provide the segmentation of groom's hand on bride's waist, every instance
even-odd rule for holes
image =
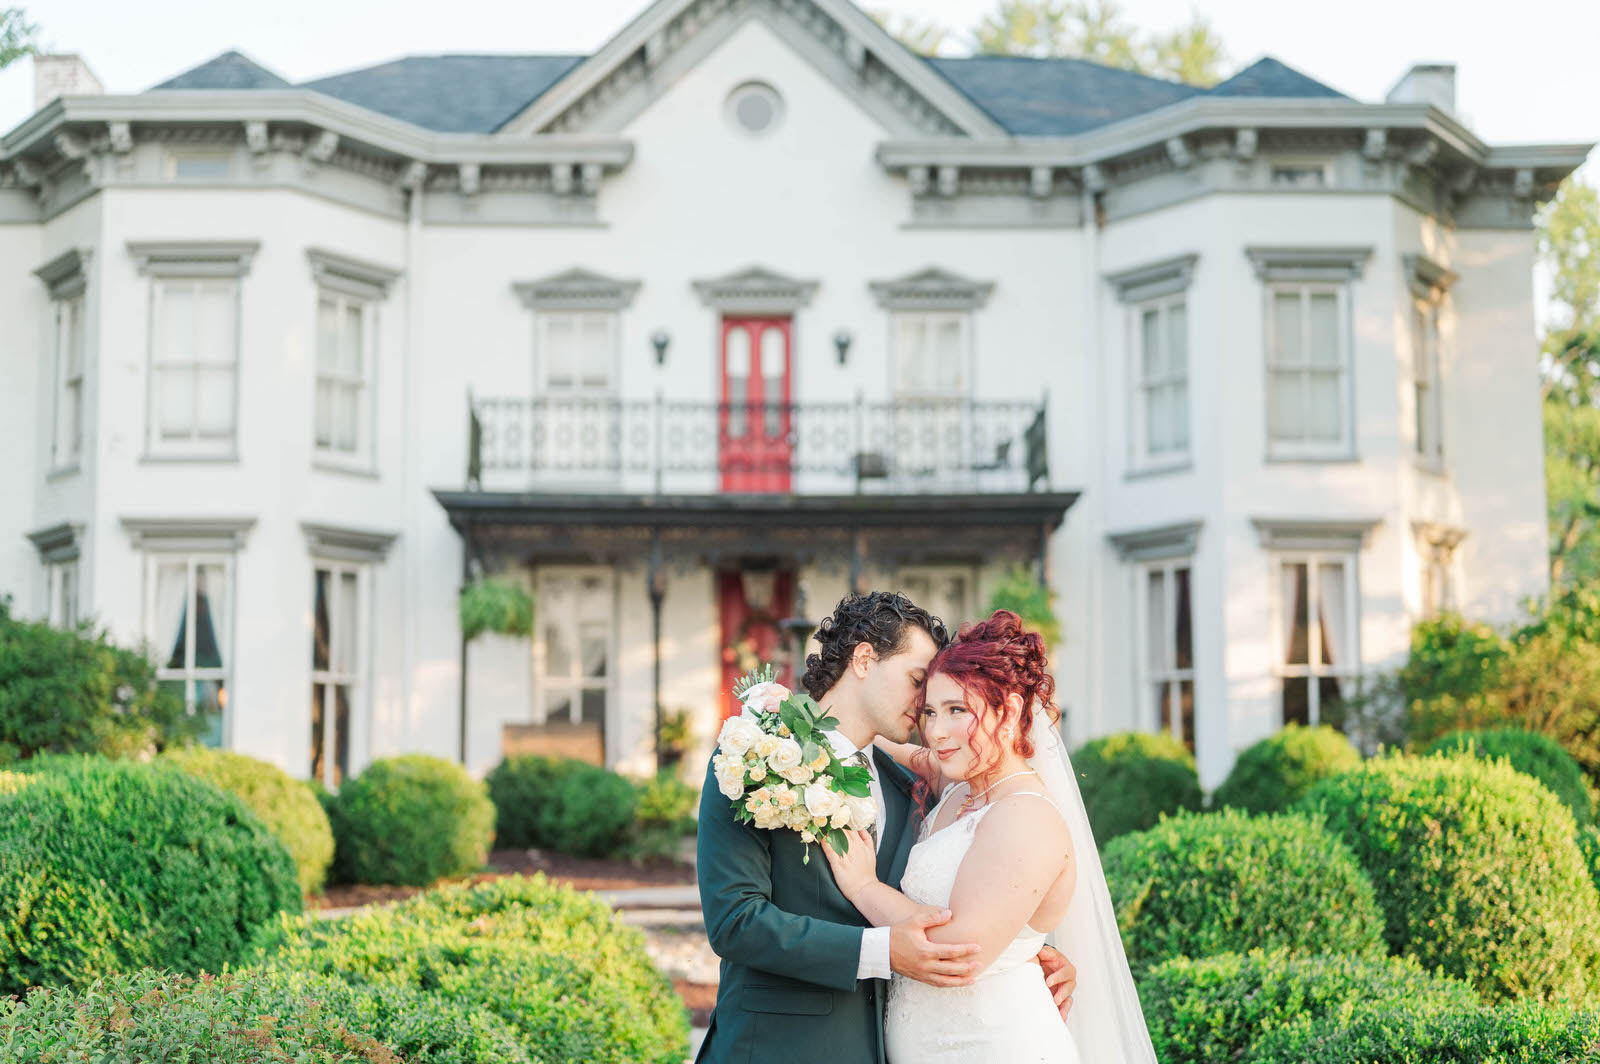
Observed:
[[[949,922],[951,911],[925,906],[890,926],[890,960],[892,971],[938,988],[971,985],[979,971],[976,955],[980,949],[979,944],[943,944],[931,942],[927,936],[927,928]]]
[[[1043,970],[1046,986],[1052,993],[1054,1001],[1064,1022],[1067,1018],[1072,1006],[1076,982],[1076,969],[1066,957],[1053,947],[1047,945],[1042,947],[1035,959]]]

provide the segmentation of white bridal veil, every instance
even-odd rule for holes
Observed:
[[[1077,869],[1074,893],[1066,914],[1053,935],[1054,944],[1076,968],[1077,983],[1067,1025],[1082,1060],[1121,1064],[1156,1064],[1156,1058],[1118,930],[1118,924],[1082,797],[1063,741],[1046,713],[1036,713],[1029,736],[1036,753],[1028,764],[1043,780],[1048,794],[1068,823]]]

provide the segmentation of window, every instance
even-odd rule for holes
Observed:
[[[77,558],[69,560],[46,563],[47,610],[46,619],[51,626],[64,629],[73,628],[79,620],[78,597],[79,564]]]
[[[315,447],[319,455],[362,462],[370,458],[373,404],[371,382],[374,310],[368,301],[344,293],[324,291],[317,300],[317,342],[314,429]]]
[[[198,458],[232,458],[236,454],[238,391],[240,278],[248,271],[257,243],[170,243],[136,242],[127,245],[143,273],[153,278],[150,365],[146,446],[151,457]]]
[[[612,671],[612,636],[615,629],[613,577],[609,570],[551,568],[541,570],[538,577],[537,718],[537,723],[583,725],[604,732]]]
[[[318,560],[313,569],[313,607],[311,729],[309,755],[310,777],[335,790],[350,773],[352,719],[356,707],[363,705],[361,690],[364,671],[361,665],[365,651],[365,610],[366,567],[352,563]]]
[[[1276,453],[1311,454],[1348,450],[1350,438],[1349,373],[1339,290],[1322,286],[1278,286],[1271,288],[1268,351],[1268,413],[1270,441]]]
[[[1345,685],[1358,674],[1359,660],[1356,625],[1356,559],[1354,553],[1310,552],[1277,555],[1274,559],[1277,611],[1280,637],[1277,671],[1281,686],[1282,722],[1314,726],[1328,720],[1328,709],[1345,694]]]
[[[56,382],[55,427],[52,451],[52,464],[57,470],[74,466],[79,462],[83,441],[84,397],[84,298],[81,293],[69,298],[55,301],[56,351]]]
[[[1187,458],[1189,443],[1189,407],[1187,377],[1188,332],[1186,300],[1180,296],[1146,302],[1135,308],[1138,346],[1134,416],[1135,465],[1146,468],[1176,463]]]
[[[1372,249],[1360,247],[1303,248],[1249,247],[1246,251],[1266,289],[1266,419],[1268,455],[1275,458],[1333,459],[1354,457],[1354,447],[1350,292],[1354,281],[1361,275]]]
[[[1442,613],[1459,611],[1459,602],[1455,574],[1456,549],[1465,537],[1465,530],[1429,522],[1414,522],[1420,567],[1421,618],[1426,619],[1436,618]]]
[[[541,393],[551,396],[605,397],[612,393],[615,383],[617,316],[610,312],[545,311],[538,315],[538,333],[536,357],[540,367]]]
[[[190,714],[202,718],[201,742],[211,746],[226,746],[231,740],[234,705],[232,684],[235,557],[254,521],[250,518],[164,520],[123,518],[121,523],[144,560],[143,603],[143,634],[154,655],[159,685],[176,696]]]
[[[159,685],[179,698],[189,714],[200,716],[205,724],[199,741],[208,746],[223,746],[229,733],[227,715],[230,695],[232,558],[229,554],[160,554],[147,557],[147,593],[145,631],[157,651],[157,677]]]
[[[1426,463],[1438,464],[1443,458],[1439,393],[1439,342],[1437,305],[1415,299],[1412,304],[1411,323],[1413,364],[1415,435],[1414,444],[1417,457]]]
[[[1147,563],[1140,570],[1142,593],[1140,607],[1143,689],[1149,710],[1146,718],[1157,730],[1172,735],[1193,751],[1195,742],[1195,704],[1193,638],[1191,598],[1191,559],[1184,558]]]
[[[973,571],[968,567],[956,566],[930,566],[900,569],[897,576],[898,590],[917,605],[927,610],[944,622],[952,637],[962,624],[975,619]]]
[[[902,313],[894,316],[894,386],[896,394],[903,397],[934,398],[959,398],[965,394],[968,346],[966,313]]]

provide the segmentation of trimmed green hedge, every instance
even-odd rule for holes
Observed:
[[[399,1064],[530,1064],[532,1060],[508,1026],[485,1012],[459,1007],[424,992],[397,987],[355,987],[335,979],[288,971],[251,971],[198,979],[142,969],[101,979],[82,989],[39,989],[22,998],[0,998],[0,1039],[9,1060],[50,1062],[93,1061],[97,1064],[147,1064],[152,1061],[225,1061],[229,1064]]]
[[[1522,729],[1507,727],[1453,732],[1436,741],[1423,753],[1452,755],[1465,754],[1489,760],[1508,760],[1513,768],[1541,782],[1570,810],[1579,826],[1591,823],[1591,802],[1582,770],[1575,759],[1550,737]]]
[[[1600,1012],[1568,1010],[1526,1000],[1500,1007],[1454,1008],[1438,1011],[1405,1006],[1362,1010],[1347,1020],[1292,1025],[1260,1040],[1248,1058],[1248,1064],[1371,1064],[1375,1062],[1403,1062],[1407,1064],[1576,1064],[1600,1060]]]
[[[475,780],[460,764],[427,755],[413,754],[373,761],[356,777],[345,782],[334,800],[336,811],[331,819],[336,832],[340,871],[357,883],[427,885],[443,877],[464,875],[483,867],[495,835],[495,809],[482,782]]]
[[[1598,891],[1600,891],[1600,826],[1591,824],[1579,829],[1577,839],[1580,850],[1584,858],[1588,872]]]
[[[1240,754],[1227,778],[1213,795],[1214,805],[1238,808],[1253,813],[1284,811],[1299,801],[1316,782],[1358,766],[1363,758],[1347,737],[1336,729],[1326,726],[1310,728],[1292,723],[1275,735],[1255,743]]]
[[[293,858],[239,799],[170,766],[82,757],[35,759],[31,781],[0,802],[0,993],[18,993],[31,986],[84,983],[112,970],[158,964],[181,972],[216,971],[238,959],[254,931],[281,911],[298,912],[301,906]]]
[[[334,839],[328,817],[312,790],[274,765],[237,753],[192,746],[163,756],[184,771],[239,797],[286,847],[297,862],[299,888],[305,895],[319,892],[334,852]]]
[[[41,622],[22,621],[11,616],[9,599],[0,595],[0,764],[44,753],[140,754],[191,739],[204,723],[185,713],[182,702],[157,684],[155,666],[143,654],[112,644],[107,634],[85,627],[69,632]]]
[[[1410,959],[1299,955],[1284,951],[1256,951],[1247,954],[1225,953],[1201,959],[1175,958],[1155,967],[1140,980],[1139,993],[1154,1046],[1162,1064],[1201,1064],[1248,1059],[1248,1049],[1265,1035],[1299,1022],[1345,1019],[1353,1010],[1384,1002],[1407,1003],[1418,1008],[1470,1008],[1478,1004],[1475,992],[1467,984],[1429,973]]]
[[[636,787],[620,775],[581,761],[530,756],[507,757],[486,777],[489,793],[499,814],[501,844],[510,847],[531,847],[586,856],[610,856],[625,851],[640,798]]]
[[[1106,847],[1104,866],[1128,958],[1135,972],[1177,956],[1201,957],[1221,952],[1284,948],[1302,952],[1382,955],[1382,920],[1370,885],[1347,849],[1312,819],[1293,813],[1255,817],[1233,810],[1213,814],[1185,814],[1167,819],[1151,830],[1120,837]]]
[[[1370,878],[1385,919],[1385,937],[1393,953],[1415,955],[1425,966],[1472,982],[1486,999],[1582,997],[1600,987],[1600,901],[1589,887],[1571,815],[1546,788],[1504,763],[1461,758],[1399,756],[1368,761],[1360,768],[1316,785],[1304,805],[1325,817],[1329,829],[1349,846]]]
[[[582,1061],[600,1064],[679,1064],[687,1055],[688,1024],[685,1010],[669,982],[651,965],[640,932],[622,923],[601,900],[550,883],[542,875],[444,887],[417,896],[390,909],[363,912],[339,921],[286,918],[257,938],[262,965],[336,976],[353,984],[424,989],[462,1006],[485,1009],[510,1025],[531,1057],[548,1061]]]
[[[1116,836],[1153,827],[1163,815],[1202,808],[1202,795],[1193,757],[1181,743],[1169,735],[1132,732],[1108,736],[1088,742],[1072,754],[1072,761],[1098,847],[1102,848]]]

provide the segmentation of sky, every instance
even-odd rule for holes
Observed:
[[[1594,48],[1600,40],[1600,4],[1590,0],[1521,0],[1512,11],[1496,4],[1492,17],[1475,15],[1473,4],[1445,5],[1436,0],[1342,0],[1338,5],[1259,0],[1122,0],[1129,22],[1151,30],[1177,27],[1196,9],[1210,22],[1227,47],[1230,72],[1267,53],[1358,99],[1377,102],[1412,62],[1454,62],[1458,68],[1458,114],[1489,143],[1600,141],[1600,83],[1594,76]],[[4,5],[21,4],[49,50],[80,53],[110,92],[132,94],[233,47],[292,81],[354,69],[406,55],[450,53],[586,53],[594,50],[644,8],[646,0],[451,0],[446,4],[416,0],[278,0],[257,4],[219,3],[213,0],[4,0]],[[996,0],[875,0],[865,6],[937,21],[958,30],[970,29]],[[32,112],[32,65],[25,59],[0,73],[0,131],[10,131]]]

